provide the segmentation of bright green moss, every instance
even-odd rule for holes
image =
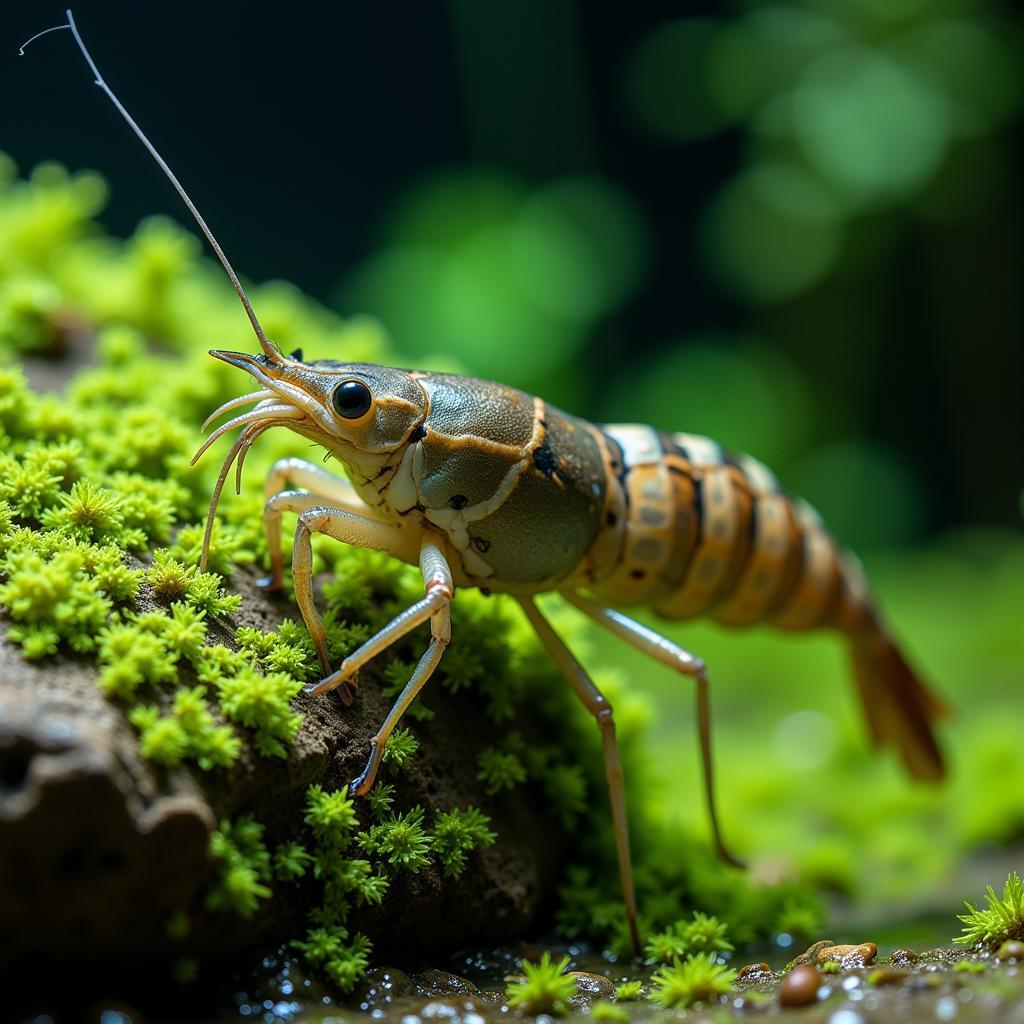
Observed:
[[[683,962],[676,958],[671,965],[662,967],[651,976],[652,988],[648,998],[663,1008],[686,1007],[715,1000],[729,992],[736,979],[736,972],[718,963],[714,953],[703,953],[691,957]]]
[[[626,1024],[630,1019],[629,1011],[625,1008],[607,1000],[598,1000],[590,1006],[590,1016],[593,1020],[615,1024]]]
[[[615,995],[616,1000],[623,1001],[634,1001],[640,999],[642,993],[643,985],[642,981],[635,980],[620,983],[616,986]]]
[[[209,909],[232,911],[247,919],[256,912],[260,901],[273,895],[267,883],[271,879],[270,856],[263,842],[263,827],[250,816],[241,816],[233,823],[225,820],[211,836],[210,851],[217,864],[216,878],[207,893],[206,904]]]
[[[331,929],[320,927],[309,930],[305,941],[293,941],[292,946],[299,950],[310,964],[318,968],[343,992],[348,993],[364,973],[369,963],[371,944],[367,937],[359,933],[350,937],[348,930],[340,925]]]
[[[264,675],[248,667],[242,669],[236,676],[222,679],[218,684],[219,707],[226,718],[252,730],[252,744],[262,756],[288,757],[288,747],[302,723],[302,716],[290,710],[290,702],[301,689],[301,683],[284,673],[278,672]]]
[[[387,741],[382,757],[384,764],[400,771],[407,768],[419,747],[418,742],[409,730],[402,728],[396,728]]]
[[[1008,877],[1000,897],[990,884],[986,890],[986,908],[976,908],[965,901],[967,914],[957,915],[963,925],[962,934],[953,941],[964,944],[980,944],[994,948],[1007,939],[1024,938],[1024,884],[1018,872],[1014,871]]]
[[[455,810],[438,815],[435,821],[432,850],[439,857],[445,875],[457,879],[465,869],[468,853],[477,847],[491,845],[497,836],[488,829],[489,818],[477,808],[471,806],[463,810]]]
[[[372,825],[368,830],[359,834],[357,841],[365,851],[379,855],[389,868],[416,871],[428,865],[432,844],[424,826],[424,809],[418,805],[403,814],[392,813],[381,823]]]
[[[507,988],[507,999],[509,1007],[531,1015],[547,1014],[556,1016],[565,1014],[569,1008],[569,999],[576,993],[577,983],[575,976],[565,974],[570,962],[569,956],[565,956],[554,962],[549,953],[545,952],[538,963],[534,964],[526,960],[521,961],[521,968],[525,976],[523,980],[510,983]]]
[[[316,839],[322,842],[328,841],[332,846],[342,848],[347,844],[357,820],[354,803],[348,796],[347,786],[335,792],[327,793],[318,783],[307,789],[306,811],[304,817],[305,823],[311,828]]]

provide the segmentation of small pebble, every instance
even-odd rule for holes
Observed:
[[[577,980],[577,989],[573,996],[568,1000],[570,1007],[574,1010],[583,1010],[589,1007],[598,1000],[613,1000],[615,996],[616,986],[611,980],[604,976],[582,971],[566,972]]]
[[[869,975],[867,980],[869,984],[876,987],[890,985],[901,984],[910,976],[910,972],[896,968],[883,966],[875,969]]]
[[[810,965],[802,965],[793,969],[784,979],[779,989],[778,997],[780,1006],[803,1006],[808,1005],[816,1001],[821,980],[821,976],[816,968]]]
[[[877,952],[877,945],[871,941],[857,945],[847,944],[834,945],[820,949],[817,955],[817,963],[823,963],[831,960],[838,962],[845,970],[869,965],[874,962]]]
[[[772,970],[769,964],[764,962],[759,962],[745,965],[738,971],[738,980],[768,980],[772,975]]]
[[[1006,940],[999,948],[996,955],[1000,959],[1011,959],[1019,961],[1024,960],[1024,941],[1016,940]]]
[[[916,953],[909,949],[904,948],[900,948],[893,951],[889,961],[891,966],[899,968],[909,968],[918,962],[920,958]]]

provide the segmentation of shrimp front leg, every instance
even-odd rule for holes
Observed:
[[[380,522],[344,509],[314,504],[300,511],[295,536],[292,567],[295,598],[318,654],[324,675],[329,676],[331,669],[327,648],[326,636],[321,617],[316,608],[313,593],[312,554],[311,538],[314,533],[327,535],[352,546],[380,550],[404,561],[415,563],[419,538],[418,531]],[[294,502],[296,508],[306,500],[299,492],[284,492],[285,496],[296,495]]]
[[[305,690],[315,696],[342,685],[351,686],[351,678],[360,667],[425,621],[430,620],[431,639],[414,672],[371,742],[371,753],[365,768],[349,786],[354,796],[363,796],[372,786],[382,759],[387,740],[409,706],[431,677],[448,645],[451,636],[450,605],[454,592],[454,585],[450,568],[438,544],[427,535],[421,541],[420,564],[425,590],[425,597],[409,607],[343,661],[338,671]]]
[[[327,506],[339,508],[368,519],[368,509],[348,479],[330,472],[321,466],[303,459],[289,457],[275,461],[264,483],[265,506],[264,511],[264,523],[270,562],[270,573],[258,581],[258,586],[266,592],[279,591],[283,585],[283,556],[281,540],[281,517],[284,511],[300,513],[313,506]],[[290,485],[304,490],[289,489]]]

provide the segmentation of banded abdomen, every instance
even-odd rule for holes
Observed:
[[[812,507],[785,494],[769,469],[748,456],[729,454],[709,438],[684,433],[666,434],[641,425],[613,425],[602,428],[608,440],[609,477],[618,481],[624,515],[621,523],[613,511],[600,542],[608,549],[614,535],[618,558],[606,569],[595,565],[586,586],[597,597],[618,605],[645,604],[667,619],[683,619],[704,615],[735,627],[763,622],[785,629],[834,628],[850,636],[855,674],[873,739],[896,743],[913,775],[934,778],[942,774],[942,762],[929,725],[943,710],[909,667],[885,633],[870,598],[858,559],[838,546]]]

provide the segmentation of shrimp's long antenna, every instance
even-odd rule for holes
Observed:
[[[94,75],[96,85],[102,89],[148,151],[176,190],[208,241],[228,276],[245,310],[265,354],[274,362],[280,362],[282,358],[280,353],[268,339],[233,268],[206,222],[171,169],[130,114],[104,80],[84,43],[70,10],[66,10],[67,24],[45,30],[23,44],[19,51],[22,55],[26,46],[40,36],[52,31],[66,28],[70,30],[81,52]]]

